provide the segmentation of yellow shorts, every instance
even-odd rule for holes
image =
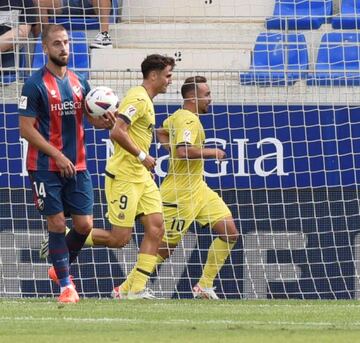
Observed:
[[[105,193],[107,201],[109,222],[113,225],[121,227],[134,227],[136,217],[141,214],[147,215],[154,213],[162,213],[162,204],[159,190],[151,176],[145,183],[133,183],[128,181],[120,180],[106,176],[105,179]]]
[[[165,222],[165,233],[163,238],[163,242],[176,245],[182,238],[185,235],[193,221],[197,221],[202,226],[214,224],[223,219],[232,215],[229,209],[219,195],[207,186],[204,186],[198,194],[189,201],[189,199],[185,200],[179,199],[175,202],[167,202],[163,199],[163,210]]]

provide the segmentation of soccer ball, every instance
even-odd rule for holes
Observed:
[[[119,101],[118,97],[113,90],[107,87],[103,86],[92,88],[85,98],[85,107],[90,116],[99,117],[103,115],[108,111],[114,112],[118,109]]]

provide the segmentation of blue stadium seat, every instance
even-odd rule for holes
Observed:
[[[360,33],[345,32],[339,33],[325,33],[322,38],[318,53],[317,61],[315,67],[315,72],[308,74],[307,85],[327,85],[354,86],[360,85]]]
[[[19,50],[21,51],[15,52],[5,52],[0,54],[1,62],[0,66],[3,68],[25,68],[25,55],[24,48],[23,48]],[[0,84],[7,85],[12,83],[16,81],[17,80],[17,76],[22,77],[23,75],[23,71],[10,70],[8,71],[4,71],[0,72]],[[18,58],[18,66],[16,63],[16,58]]]
[[[332,13],[332,0],[275,0],[275,6],[273,16],[266,19],[266,25],[267,29],[297,30],[302,29],[318,29],[327,19]]]
[[[90,55],[88,49],[88,45],[86,40],[86,36],[85,32],[81,31],[68,31],[69,36],[70,40],[70,51],[69,62],[68,67],[78,72],[83,75],[88,79],[89,77],[90,59]],[[47,61],[47,56],[43,52],[41,40],[41,37],[39,37],[36,43],[34,51],[34,56],[32,64],[32,69],[35,70],[41,68]]]
[[[99,21],[97,17],[76,16],[64,15],[59,15],[54,18],[49,17],[49,22],[63,25],[67,30],[72,30],[76,31],[85,30],[99,30],[100,26]],[[109,23],[116,23],[118,19],[119,13],[119,0],[112,0],[112,8]]]
[[[276,86],[293,85],[298,79],[306,78],[308,67],[308,53],[305,38],[303,34],[292,34],[268,33],[261,33],[257,38],[254,49],[250,69],[248,72],[240,74],[240,78],[241,84],[247,85]]]
[[[356,29],[360,28],[360,0],[342,0],[341,4],[340,15],[333,17],[332,22],[332,27],[336,29]]]

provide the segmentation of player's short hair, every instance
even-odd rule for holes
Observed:
[[[146,79],[149,75],[151,71],[160,71],[164,70],[167,66],[171,66],[173,69],[175,65],[175,59],[171,57],[161,55],[157,54],[151,54],[153,55],[148,55],[144,60],[141,65],[142,75],[143,73],[143,78]]]
[[[62,25],[56,24],[49,24],[45,25],[42,31],[42,43],[46,42],[50,34],[54,32],[61,31],[66,31],[66,30]]]
[[[184,82],[184,83],[181,88],[181,92],[183,99],[185,99],[189,98],[189,93],[195,93],[195,89],[197,89],[198,84],[207,82],[207,79],[203,76],[191,76],[193,77],[188,77]]]

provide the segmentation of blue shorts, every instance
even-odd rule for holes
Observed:
[[[62,8],[63,6],[62,13],[64,15],[68,15],[69,13],[76,16],[86,15],[91,14],[95,14],[92,3],[90,0],[62,0]]]
[[[41,215],[54,215],[63,211],[66,217],[72,214],[79,215],[93,215],[93,191],[91,177],[88,171],[78,171],[76,175],[72,178],[67,178],[61,177],[60,173],[48,171],[29,171],[29,175],[33,191],[34,201],[36,207]]]

